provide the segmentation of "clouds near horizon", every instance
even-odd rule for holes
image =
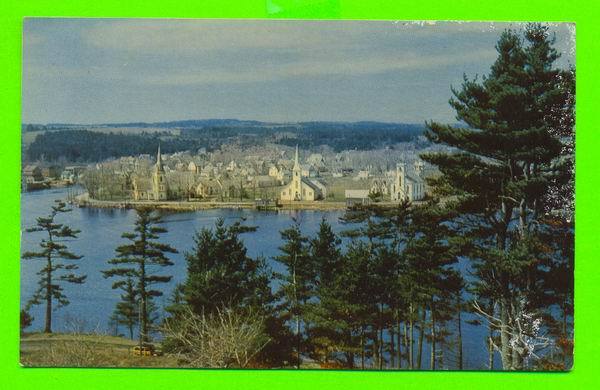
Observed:
[[[328,120],[372,120],[406,122],[420,122],[431,119],[451,122],[455,117],[447,103],[451,85],[459,85],[464,74],[471,76],[486,74],[496,55],[494,45],[504,28],[522,28],[522,25],[503,23],[423,23],[380,21],[193,20],[189,19],[65,19],[27,18],[24,23],[23,50],[23,121],[27,123],[99,123],[144,121],[148,122],[197,118],[234,118],[273,121]],[[574,62],[574,26],[557,23],[551,27],[557,38],[556,45],[562,55],[559,64],[564,67]]]

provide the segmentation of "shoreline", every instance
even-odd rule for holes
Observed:
[[[215,209],[253,209],[259,211],[298,210],[345,210],[347,206],[346,202],[329,202],[325,201],[305,202],[290,202],[282,203],[278,206],[271,206],[264,208],[257,206],[255,202],[250,201],[240,202],[227,202],[211,201],[201,202],[179,201],[165,201],[159,202],[122,200],[118,201],[107,201],[91,199],[86,196],[80,196],[70,202],[78,207],[103,208],[110,208],[129,209],[139,207],[148,207],[161,210],[182,211],[195,211]]]

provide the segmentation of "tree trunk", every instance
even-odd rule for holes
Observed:
[[[402,369],[402,341],[401,328],[401,324],[399,315],[398,314],[397,334],[397,343],[398,347],[397,354],[398,365],[398,369]]]
[[[380,327],[379,332],[379,344],[378,348],[379,350],[378,354],[379,370],[383,370],[384,359],[385,361],[383,353],[384,351],[383,332],[383,327]]]
[[[383,360],[384,362],[383,352],[384,348],[383,335],[384,326],[383,321],[383,304],[380,304],[379,319],[378,351],[378,362],[379,370],[383,370]]]
[[[436,338],[435,328],[436,324],[435,323],[434,308],[432,304],[431,311],[431,349],[430,366],[431,370],[435,370],[436,368]]]
[[[346,357],[346,367],[349,369],[353,369],[354,367],[354,354],[351,352],[347,352],[345,353]]]
[[[516,348],[512,348],[512,365],[511,369],[514,370],[522,370],[523,368],[523,359]]]
[[[300,323],[300,319],[298,315],[296,315],[296,332],[295,330],[296,335],[296,339],[297,345],[296,344],[297,352],[297,369],[300,369],[301,361],[301,355],[300,351],[301,347]]]
[[[45,324],[45,328],[44,333],[52,333],[51,327],[52,315],[52,262],[51,257],[49,254],[47,260],[46,283],[46,311]]]
[[[379,328],[373,329],[373,327],[372,326],[372,331],[374,330],[374,334],[372,334],[373,342],[373,358],[371,364],[372,368],[378,368],[379,366],[379,356],[380,358],[379,351]]]
[[[422,314],[419,325],[419,337],[418,341],[417,358],[417,369],[421,370],[422,358],[423,340],[425,331],[425,327],[426,311],[427,310],[423,309]]]
[[[527,212],[526,207],[525,200],[523,197],[520,201],[519,208],[519,228],[521,237],[523,240],[526,236],[527,224]]]
[[[501,358],[502,362],[503,370],[512,370],[512,352],[510,346],[510,336],[508,328],[508,320],[509,316],[508,311],[508,304],[505,299],[502,299],[500,306],[500,317],[501,323],[500,327],[501,347]]]
[[[490,326],[490,330],[488,338],[488,369],[493,371],[494,367],[494,356],[493,337],[491,328]]]
[[[508,292],[504,291],[505,296],[500,299],[500,351],[503,370],[512,370],[512,349],[510,345],[509,321],[510,317],[509,308],[509,304],[507,296]],[[502,223],[497,234],[497,249],[502,252],[506,252],[507,231],[513,212],[513,208],[504,201],[502,201],[501,209],[502,211]],[[505,272],[500,274],[499,279],[502,286],[505,290],[508,290],[508,276]]]
[[[445,356],[444,352],[446,348],[446,344],[444,340],[442,338],[440,347],[439,349],[440,353],[439,362],[439,366],[442,370],[446,369],[445,362]]]
[[[364,332],[364,325],[361,325],[360,343],[361,351],[361,369],[364,370],[365,368],[365,351]]]
[[[147,310],[147,298],[144,290],[143,293],[141,300],[141,314],[142,312],[141,321],[142,321],[141,328],[141,337],[142,343],[148,342],[148,337]]]
[[[408,356],[410,369],[414,369],[414,353],[413,349],[414,345],[414,326],[413,313],[414,309],[411,303],[410,309],[409,330]]]
[[[395,333],[394,329],[393,322],[389,329],[390,339],[390,368],[395,368],[396,364],[395,357],[396,353],[395,342]]]
[[[294,265],[292,271],[293,296],[294,304],[293,302],[294,308],[294,314],[296,318],[296,327],[295,331],[296,339],[297,364],[297,369],[300,369],[301,361],[301,355],[300,351],[301,347],[300,325],[299,308],[299,303],[297,295],[296,265],[297,261],[297,254],[294,254]]]
[[[459,300],[458,310],[457,329],[458,335],[457,339],[458,359],[458,369],[461,370],[463,369],[463,356],[462,335],[462,329],[461,314],[460,295],[458,295],[458,302]]]
[[[563,318],[562,326],[563,330],[563,336],[566,342],[568,339],[567,316],[567,306],[568,304],[565,299],[563,306],[562,314]],[[568,354],[563,351],[563,362],[565,369],[568,365]]]

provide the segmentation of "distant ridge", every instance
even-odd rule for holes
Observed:
[[[63,129],[74,128],[107,127],[114,127],[125,128],[129,127],[136,128],[192,128],[225,127],[297,127],[301,128],[318,126],[325,128],[360,128],[364,127],[379,128],[392,128],[400,126],[417,126],[422,127],[423,123],[391,122],[367,121],[311,121],[289,122],[271,122],[251,120],[243,120],[227,118],[223,119],[196,119],[158,122],[129,122],[107,123],[94,123],[86,124],[64,123],[33,124],[23,123],[22,128],[29,126],[44,127],[48,129],[63,128]]]

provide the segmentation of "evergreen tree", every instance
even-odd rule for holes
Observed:
[[[28,311],[24,309],[20,311],[20,330],[22,334],[27,327],[30,327],[34,320],[34,316],[33,318]]]
[[[308,245],[308,238],[302,235],[298,221],[294,219],[294,224],[289,228],[281,231],[281,237],[285,242],[279,249],[281,254],[274,259],[285,267],[287,273],[275,273],[276,278],[280,281],[280,288],[276,295],[282,302],[279,309],[284,319],[294,322],[295,350],[297,368],[300,368],[303,338],[301,324],[303,324],[305,331],[307,327],[306,316],[306,305],[314,295],[315,268],[309,255]]]
[[[386,242],[385,250],[380,253],[387,258],[380,272],[385,281],[384,285],[385,299],[386,303],[389,308],[390,360],[391,366],[401,368],[403,359],[406,354],[402,353],[404,343],[402,337],[403,330],[402,325],[411,318],[414,307],[409,299],[412,283],[406,276],[408,271],[405,254],[405,248],[409,241],[414,238],[415,232],[412,226],[412,205],[407,199],[392,207],[383,207],[375,210],[380,217],[380,224]],[[377,282],[381,284],[382,280]]]
[[[341,265],[342,261],[340,248],[341,240],[336,236],[328,222],[323,218],[320,223],[318,232],[316,237],[310,240],[309,254],[315,269],[315,293],[316,301],[307,306],[307,317],[314,325],[311,331],[313,348],[315,348],[313,357],[326,363],[330,360],[332,353],[339,350],[345,336],[340,326],[338,313],[339,307],[339,288],[346,288],[336,283],[336,277],[341,271]]]
[[[269,273],[264,260],[260,258],[254,259],[247,255],[247,249],[240,238],[241,234],[256,231],[255,227],[246,226],[238,221],[226,227],[223,219],[218,219],[215,224],[214,229],[203,229],[195,234],[194,241],[195,245],[192,251],[185,255],[188,267],[188,276],[182,287],[183,298],[196,314],[207,313],[226,307],[252,308],[256,310],[262,310],[263,306],[268,304],[270,300]]]
[[[419,328],[419,335],[416,359],[409,359],[411,368],[422,368],[422,356],[423,340],[426,335],[427,317],[429,317],[430,339],[432,350],[432,356],[435,356],[435,342],[439,339],[435,334],[436,326],[449,318],[445,315],[455,295],[459,293],[460,284],[456,281],[460,279],[458,272],[454,269],[454,265],[457,261],[456,252],[450,237],[450,230],[447,224],[448,213],[433,200],[423,206],[415,207],[412,211],[411,226],[413,237],[407,244],[405,251],[403,268],[401,274],[401,282],[405,287],[405,294],[410,308],[409,319],[411,323],[416,320]],[[435,358],[431,363],[431,368],[435,370]],[[409,347],[412,353],[412,342]]]
[[[223,219],[218,219],[213,229],[203,229],[194,236],[194,248],[185,255],[188,273],[185,282],[177,286],[171,299],[171,304],[166,310],[171,314],[167,321],[177,322],[179,316],[185,315],[188,309],[199,316],[214,314],[225,309],[262,317],[264,321],[264,332],[270,340],[255,358],[255,363],[273,366],[285,365],[292,360],[290,353],[291,348],[289,331],[283,322],[277,315],[273,306],[274,299],[270,287],[271,273],[263,258],[253,258],[248,256],[246,247],[241,238],[242,234],[254,232],[257,228],[244,225],[242,220],[226,226]],[[175,340],[166,340],[166,348],[180,348]]]
[[[176,249],[167,244],[156,241],[160,234],[167,232],[165,228],[158,225],[162,222],[161,216],[148,208],[140,208],[136,210],[137,216],[133,233],[123,233],[122,237],[130,241],[130,243],[122,245],[116,248],[117,256],[107,262],[116,267],[102,272],[105,278],[114,277],[121,278],[112,284],[112,289],[126,288],[129,279],[135,282],[134,291],[140,302],[140,325],[139,340],[140,344],[149,341],[148,331],[149,325],[151,299],[164,294],[153,286],[162,283],[167,283],[171,280],[171,276],[161,275],[157,273],[161,268],[173,265],[172,261],[167,257],[165,253],[177,253]]]
[[[453,147],[457,151],[425,154],[423,158],[437,166],[443,175],[432,182],[438,194],[452,197],[452,205],[461,216],[454,221],[460,234],[470,239],[470,245],[465,253],[471,258],[479,280],[476,284],[477,298],[492,300],[499,307],[496,313],[484,313],[487,319],[497,322],[500,331],[500,346],[503,368],[507,370],[523,368],[523,359],[529,352],[527,348],[515,347],[515,330],[513,326],[522,315],[541,309],[532,305],[539,290],[539,281],[533,278],[546,265],[535,255],[538,245],[537,230],[541,221],[542,213],[548,209],[548,195],[561,167],[556,164],[564,147],[558,134],[568,128],[559,118],[570,117],[572,110],[572,99],[568,98],[571,88],[565,81],[571,78],[569,72],[556,69],[552,65],[558,57],[547,27],[533,23],[526,28],[524,41],[517,32],[509,30],[502,34],[496,46],[499,55],[488,76],[481,81],[465,79],[460,91],[453,90],[454,96],[450,101],[460,120],[469,127],[457,127],[429,122],[426,135],[431,141]]]
[[[409,202],[402,202],[393,207],[385,206],[356,206],[349,209],[342,219],[343,222],[354,224],[352,228],[344,232],[347,237],[360,240],[363,244],[352,248],[352,252],[346,254],[356,262],[359,255],[365,257],[361,260],[366,273],[361,281],[362,291],[367,294],[361,302],[363,313],[359,342],[361,346],[361,367],[365,366],[364,361],[372,358],[372,365],[380,369],[387,365],[385,357],[389,355],[389,362],[392,367],[402,367],[403,349],[409,353],[405,354],[412,364],[412,348],[407,347],[408,339],[406,334],[403,342],[402,335],[402,322],[408,321],[412,330],[412,322],[416,314],[416,308],[413,304],[414,297],[410,294],[411,286],[416,283],[415,274],[410,277],[406,266],[405,247],[407,243],[415,233],[411,227],[411,206]]]
[[[318,232],[316,237],[310,241],[310,254],[312,263],[315,264],[315,273],[317,288],[321,290],[327,288],[332,285],[335,276],[339,271],[341,253],[339,247],[341,244],[341,239],[336,236],[327,220],[323,218],[320,223]]]
[[[121,287],[124,292],[121,296],[121,301],[117,303],[112,318],[117,325],[124,325],[128,330],[130,339],[133,340],[134,334],[134,327],[138,324],[140,312],[139,311],[139,306],[140,306],[137,292],[135,285],[131,277],[128,277],[124,285]]]
[[[353,337],[348,340],[350,351],[355,351],[358,355],[361,369],[365,369],[369,359],[373,355],[373,351],[369,351],[369,341],[372,337],[373,315],[375,311],[371,291],[373,284],[372,271],[370,262],[372,255],[369,245],[363,241],[356,240],[350,243],[343,258],[344,266],[337,283],[346,289],[341,291],[339,296],[340,310],[344,315],[345,327],[352,330]]]
[[[74,261],[83,258],[69,251],[65,242],[70,238],[76,238],[80,230],[73,230],[69,226],[56,222],[56,218],[59,214],[71,211],[62,200],[56,200],[51,213],[45,217],[37,217],[35,226],[25,230],[29,232],[43,232],[46,236],[40,243],[40,252],[29,251],[22,254],[22,259],[41,259],[45,261],[44,267],[36,274],[40,276],[37,290],[27,305],[26,310],[31,306],[45,303],[46,309],[44,333],[52,333],[52,321],[53,301],[57,301],[58,305],[54,309],[68,305],[69,301],[63,291],[63,283],[83,284],[86,279],[86,275],[77,275],[73,272],[78,269],[78,264],[61,262],[58,260]]]

